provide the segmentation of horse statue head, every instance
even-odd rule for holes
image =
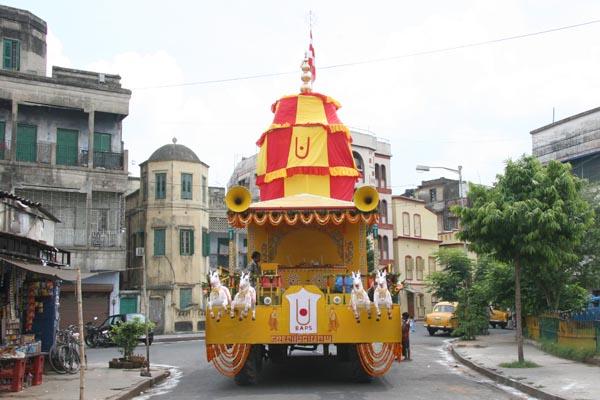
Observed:
[[[246,290],[250,285],[250,273],[248,272],[242,272],[241,277],[240,275],[239,287],[240,291]]]
[[[386,289],[387,287],[387,282],[386,275],[387,277],[386,271],[378,271],[375,279],[376,285],[378,288],[382,289]]]
[[[362,290],[363,288],[360,271],[356,272],[357,273],[352,272],[353,288],[353,289],[358,290]]]
[[[209,278],[211,287],[213,288],[217,288],[221,286],[221,283],[218,271],[213,271],[209,273]]]

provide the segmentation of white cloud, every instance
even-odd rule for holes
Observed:
[[[70,58],[65,55],[64,51],[64,47],[62,42],[54,33],[52,29],[48,29],[46,38],[47,46],[47,75],[51,77],[52,70],[52,66],[71,67],[72,64]]]

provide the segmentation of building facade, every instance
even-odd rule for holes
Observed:
[[[229,226],[227,216],[227,208],[225,202],[226,189],[221,187],[209,187],[209,224],[210,248],[209,265],[211,269],[224,268],[229,268],[229,261],[230,257],[229,250]]]
[[[574,175],[596,182],[600,181],[600,107],[599,107],[569,117],[531,131],[532,145],[532,154],[544,163],[554,160],[571,163]]]
[[[128,242],[127,271],[124,278],[122,302],[131,303],[131,308],[140,303],[139,297],[142,281],[142,268],[146,268],[150,318],[156,325],[155,332],[168,333],[183,331],[196,331],[204,327],[203,302],[203,287],[206,283],[209,263],[209,218],[208,165],[202,162],[192,150],[177,143],[174,139],[172,144],[165,145],[155,151],[140,167],[140,188],[127,196],[126,207]]]
[[[464,181],[462,185],[463,201],[460,197],[459,181],[443,177],[435,179],[421,182],[421,185],[414,189],[407,190],[404,194],[405,197],[412,197],[424,201],[427,208],[437,215],[438,232],[447,232],[459,229],[459,218],[451,212],[451,207],[455,205],[460,205],[461,201],[466,202],[465,198],[467,191],[467,186]]]
[[[433,305],[438,301],[429,292],[426,286],[425,281],[430,273],[435,272],[438,268],[435,255],[442,241],[438,237],[437,215],[427,208],[424,201],[404,196],[392,196],[392,211],[394,226],[393,250],[394,254],[394,272],[399,274],[404,287],[400,292],[400,303],[402,312],[407,312],[416,319],[421,319],[425,317],[426,313],[431,312]]]
[[[3,50],[2,68],[0,74],[0,189],[41,203],[61,221],[55,226],[55,244],[71,253],[71,265],[80,267],[84,273],[96,272],[105,275],[101,283],[85,281],[83,286],[85,306],[97,310],[99,319],[119,310],[119,272],[125,268],[126,253],[124,235],[124,196],[127,186],[127,154],[122,139],[122,120],[128,115],[131,92],[121,87],[120,76],[53,66],[51,77],[46,77],[46,23],[30,12],[0,5],[0,40]],[[75,302],[74,292],[64,288],[62,302]]]
[[[370,132],[351,129],[352,139],[352,151],[356,166],[362,176],[357,183],[357,187],[368,185],[375,187],[379,193],[380,201],[379,206],[380,222],[378,227],[377,250],[378,254],[379,268],[389,267],[394,264],[394,256],[392,247],[394,234],[392,214],[391,168],[390,163],[392,155],[390,142],[378,137]]]

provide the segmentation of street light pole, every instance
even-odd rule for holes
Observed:
[[[147,279],[145,259],[145,253],[146,249],[144,246],[142,256],[142,275],[143,279],[142,286],[142,293],[144,304],[144,312],[145,334],[146,360],[146,369],[141,371],[139,375],[146,377],[151,377],[150,369],[149,338],[148,323],[149,319],[148,318],[149,312],[147,292]]]

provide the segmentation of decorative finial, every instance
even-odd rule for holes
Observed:
[[[172,139],[173,144],[176,144],[177,143],[177,139],[178,138],[174,137]]]
[[[312,90],[312,77],[311,68],[309,64],[309,59],[307,53],[305,53],[305,57],[301,66],[302,72],[301,78],[302,82],[301,89],[301,93],[310,93]]]

